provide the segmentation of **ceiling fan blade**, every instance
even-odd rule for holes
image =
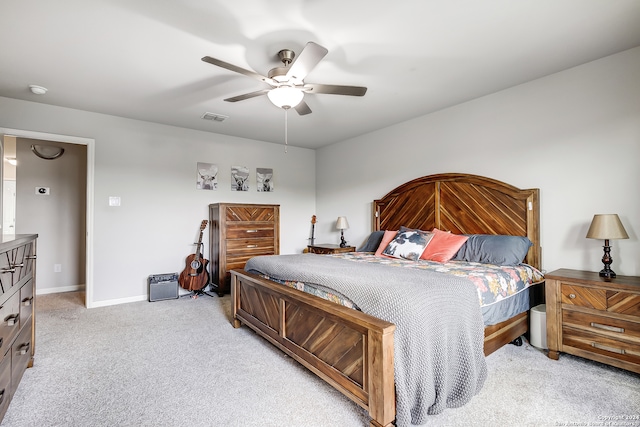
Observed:
[[[274,80],[267,77],[261,75],[253,71],[245,69],[212,57],[206,56],[202,58],[202,61],[218,66],[222,68],[248,76],[264,82],[268,84],[274,86],[278,84]]]
[[[309,93],[336,94],[334,95],[364,96],[367,90],[367,87],[351,86],[331,85],[321,84],[307,83],[302,88],[304,92]]]
[[[257,91],[254,92],[248,93],[225,99],[224,100],[224,101],[231,102],[235,102],[244,100],[263,95],[267,94],[267,93],[271,89],[266,89]]]
[[[292,79],[303,80],[312,69],[327,55],[328,51],[327,49],[313,42],[308,42],[300,54],[294,59],[287,74],[288,79]]]
[[[295,107],[294,108],[299,115],[306,115],[311,113],[312,111],[307,104],[303,100]]]

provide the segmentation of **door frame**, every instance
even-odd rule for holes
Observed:
[[[87,147],[87,156],[86,163],[87,167],[86,188],[86,224],[85,243],[86,251],[85,286],[85,305],[88,309],[94,307],[93,294],[94,275],[93,272],[93,240],[94,196],[95,139],[89,138],[23,130],[0,127],[0,141],[3,140],[4,135],[57,142],[84,145]]]

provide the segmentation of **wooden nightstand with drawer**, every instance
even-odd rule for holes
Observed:
[[[548,356],[553,359],[558,359],[560,351],[640,373],[640,277],[620,275],[613,279],[601,278],[598,273],[577,270],[561,269],[545,275],[547,335]]]
[[[322,254],[334,254],[350,252],[355,252],[356,248],[352,246],[341,247],[337,244],[319,244],[315,245],[308,245],[307,248],[309,253]]]

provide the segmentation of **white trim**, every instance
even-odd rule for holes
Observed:
[[[93,303],[92,307],[96,308],[98,307],[102,307],[127,303],[144,301],[148,301],[148,295],[142,295],[142,296],[123,298],[110,300],[106,300]]]
[[[42,295],[60,293],[72,292],[83,291],[85,290],[85,285],[77,285],[73,286],[57,287],[41,289],[36,289],[36,295]]]
[[[7,128],[0,127],[0,137],[6,135],[24,138],[45,140],[57,142],[86,145],[87,147],[87,155],[86,224],[86,264],[85,307],[90,308],[98,306],[93,302],[93,250],[94,188],[95,148],[95,139],[91,138],[80,137],[47,133]]]

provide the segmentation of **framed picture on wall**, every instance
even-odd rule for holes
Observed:
[[[274,190],[273,173],[273,169],[269,168],[256,168],[256,184],[258,192],[273,192]]]
[[[203,190],[217,190],[218,186],[217,178],[218,170],[218,166],[215,164],[197,162],[197,173],[196,188]]]
[[[249,184],[248,180],[249,176],[249,171],[247,167],[243,166],[231,166],[231,191],[249,191]]]

